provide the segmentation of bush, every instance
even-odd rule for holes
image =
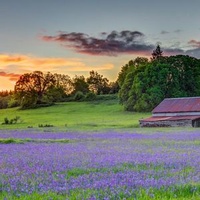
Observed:
[[[82,93],[84,92],[78,91],[77,91],[74,96],[74,100],[77,101],[83,101],[85,98],[84,94]]]
[[[34,108],[37,102],[37,97],[33,95],[32,96],[30,95],[24,95],[26,96],[22,97],[21,104],[21,109],[29,109]]]
[[[109,100],[118,100],[118,95],[116,94],[107,94],[105,95],[98,95],[96,96],[96,100],[104,101]]]
[[[7,125],[11,124],[15,124],[21,121],[19,116],[14,117],[16,118],[9,119],[6,117],[4,118],[4,122],[1,124]]]
[[[85,99],[85,100],[90,101],[97,99],[96,98],[96,94],[92,92],[90,92],[86,94]]]
[[[39,128],[48,127],[55,127],[53,125],[49,124],[39,124],[38,126]]]
[[[9,124],[9,122],[10,122],[8,118],[6,118],[8,117],[4,118],[4,123],[2,124]]]
[[[4,109],[8,107],[8,105],[9,97],[7,96],[5,97],[0,97],[0,109]]]
[[[16,107],[20,105],[19,102],[20,101],[15,100],[17,99],[11,98],[10,99],[8,102],[8,108],[11,108]]]
[[[0,144],[6,144],[15,143],[15,140],[12,138],[6,138],[4,139],[0,139]]]

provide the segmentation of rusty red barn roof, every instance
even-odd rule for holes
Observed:
[[[162,101],[157,107],[153,109],[152,113],[169,113],[186,112],[200,112],[200,97],[186,97],[182,98],[167,98]]]

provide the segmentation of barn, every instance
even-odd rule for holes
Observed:
[[[196,127],[200,127],[200,97],[186,97],[182,98],[167,98],[162,101],[158,106],[154,108],[152,112],[152,116],[148,118],[139,120],[141,128],[142,127],[174,127],[183,126]]]

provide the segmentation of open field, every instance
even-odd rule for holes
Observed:
[[[124,112],[122,106],[117,104],[117,100],[101,101],[92,102],[79,102],[61,103],[51,107],[29,110],[8,109],[4,110],[0,110],[0,122],[3,122],[5,117],[12,119],[19,115],[21,120],[18,124],[0,125],[0,199],[13,200],[48,200],[67,199],[71,200],[88,199],[93,200],[97,199],[104,200],[108,199],[113,200],[127,199],[148,200],[152,199],[175,200],[196,200],[200,199],[200,129],[188,128],[139,128],[138,120],[150,115],[150,113],[132,113]],[[37,125],[53,125],[53,127],[40,127]]]
[[[21,199],[25,200],[50,199],[68,199],[72,200],[79,199],[137,199],[141,200],[150,199],[177,199],[181,200],[185,199],[200,199],[200,135],[198,129],[184,131],[173,129],[164,132],[152,129],[146,133],[139,132],[139,134],[136,129],[131,132],[117,132],[113,131],[105,132],[46,132],[14,130],[1,130],[0,133],[1,142],[0,147],[0,185],[1,191],[0,195],[1,199]]]
[[[91,102],[73,102],[63,103],[57,104],[51,107],[47,107],[43,108],[28,110],[20,110],[17,108],[8,109],[4,109],[0,110],[0,129],[17,129],[15,128],[25,129],[28,127],[38,128],[38,125],[53,125],[56,129],[82,131],[89,131],[113,129],[127,129],[137,127],[139,126],[138,120],[146,117],[150,115],[150,113],[138,113],[124,112],[122,105],[119,105],[118,100],[103,100]],[[6,125],[2,125],[6,116],[9,119],[16,118],[14,117],[19,116],[22,121],[18,124]]]

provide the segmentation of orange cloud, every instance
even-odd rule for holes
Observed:
[[[41,71],[47,71],[63,73],[67,73],[68,71],[73,72],[80,71],[101,70],[108,70],[113,68],[114,67],[112,64],[108,64],[93,66],[88,66],[83,62],[79,59],[73,58],[54,58],[36,57],[24,55],[15,55],[0,54],[0,68],[4,71],[8,73],[11,71],[13,72],[22,74],[25,73],[32,71],[40,70]]]
[[[22,60],[26,59],[26,57],[21,55],[11,55],[1,54],[0,56],[0,60],[1,62],[6,64],[7,63],[14,63],[24,61]]]
[[[27,69],[31,68],[33,70],[38,69],[42,67],[43,70],[50,68],[52,68],[58,66],[81,66],[84,64],[77,59],[73,59],[57,58],[46,58],[36,57],[24,55],[12,55],[0,54],[0,67],[11,66],[13,65],[18,66],[22,69]]]
[[[114,65],[112,64],[103,64],[105,65],[93,66],[88,66],[84,65],[80,67],[81,66],[75,66],[72,68],[68,68],[67,71],[70,72],[84,72],[94,70],[99,71],[110,70],[114,68]],[[59,67],[59,69],[57,70],[64,71],[65,69],[65,67]]]
[[[20,74],[8,73],[1,71],[0,72],[0,76],[3,77],[8,77],[9,79],[9,80],[13,81],[17,81],[21,75]]]
[[[16,81],[19,79],[20,75],[24,74],[25,73],[29,73],[35,71],[41,71],[45,72],[49,71],[53,73],[66,74],[70,76],[74,76],[76,74],[81,73],[85,75],[87,75],[89,71],[93,70],[100,71],[105,71],[110,70],[114,68],[114,65],[110,63],[104,64],[106,63],[90,66],[88,65],[79,59],[73,58],[57,58],[37,57],[28,55],[14,54],[0,54],[0,91],[4,88],[13,88]]]

